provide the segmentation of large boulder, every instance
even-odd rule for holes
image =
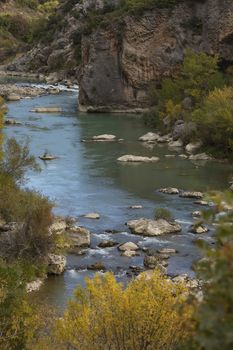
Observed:
[[[117,159],[119,162],[141,162],[145,163],[152,162],[157,162],[159,159],[159,157],[153,157],[141,156],[129,155],[125,155],[120,157]]]
[[[59,275],[63,273],[65,269],[66,265],[66,257],[62,255],[50,254],[48,256],[48,261],[47,272],[48,274],[52,274]]]
[[[71,247],[73,247],[82,248],[90,246],[90,231],[82,227],[77,226],[73,226],[68,230],[68,234],[71,242],[70,243]]]
[[[164,219],[153,220],[149,219],[142,218],[140,219],[132,220],[127,223],[127,224],[130,229],[132,233],[145,236],[157,236],[165,234],[177,233],[181,231],[181,226],[177,223],[174,221],[168,221]]]
[[[175,141],[171,141],[168,143],[168,147],[173,148],[178,148],[183,147],[183,143],[182,140],[179,139]]]

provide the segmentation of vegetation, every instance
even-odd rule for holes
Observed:
[[[164,208],[156,208],[155,213],[155,219],[164,219],[170,221],[174,220],[174,219],[171,213],[168,209]]]
[[[231,105],[232,97],[232,89],[226,86],[231,83],[231,76],[223,73],[219,71],[217,56],[209,56],[204,53],[195,53],[191,51],[187,51],[183,64],[179,72],[171,78],[164,79],[160,89],[152,89],[150,93],[150,98],[152,107],[144,116],[145,123],[164,131],[169,132],[172,130],[176,121],[181,119],[186,122],[186,129],[184,130],[183,141],[188,142],[196,138],[201,138],[206,148],[214,151],[219,150],[218,156],[220,152],[226,156],[232,157],[232,147],[233,113]],[[197,127],[189,129],[191,121]]]
[[[87,279],[85,288],[78,288],[75,293],[75,298],[71,300],[63,318],[55,322],[53,337],[55,342],[60,350],[69,348],[80,350],[103,350],[107,349],[118,350],[126,349],[131,350],[143,350],[174,349],[177,344],[183,342],[189,334],[190,328],[190,317],[192,313],[192,307],[188,307],[184,308],[186,298],[185,295],[185,286],[176,284],[171,287],[171,283],[163,278],[157,270],[149,280],[144,276],[133,281],[125,288],[119,283],[117,283],[113,275],[108,273],[103,276],[98,274],[92,279]]]

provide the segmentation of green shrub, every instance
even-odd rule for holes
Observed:
[[[173,221],[174,219],[171,213],[168,209],[164,208],[156,208],[155,213],[155,218],[156,220],[161,219],[163,219],[169,221]]]
[[[211,150],[216,154],[220,154],[225,156],[232,157],[233,153],[233,88],[229,87],[226,87],[222,89],[216,89],[209,94],[205,99],[203,105],[198,109],[193,112],[192,117],[193,121],[197,122],[197,133],[202,140],[205,146]]]

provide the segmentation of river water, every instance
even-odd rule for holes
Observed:
[[[8,126],[5,130],[6,135],[22,141],[29,137],[31,153],[38,157],[46,150],[60,158],[50,162],[40,162],[42,169],[40,173],[28,173],[27,186],[41,192],[56,202],[56,214],[75,216],[79,218],[78,223],[91,230],[91,247],[84,256],[68,255],[68,269],[62,276],[49,277],[37,295],[41,299],[61,308],[65,306],[68,298],[72,296],[74,288],[79,284],[84,284],[85,276],[92,276],[94,272],[86,271],[87,264],[102,261],[108,269],[113,271],[119,280],[124,280],[129,265],[143,265],[143,253],[133,258],[121,257],[116,247],[104,249],[97,248],[98,243],[105,238],[120,242],[134,241],[142,247],[175,247],[179,253],[175,256],[170,258],[168,270],[170,274],[188,273],[193,276],[192,263],[201,255],[192,241],[198,237],[188,232],[188,228],[192,222],[191,212],[201,208],[191,200],[157,193],[158,188],[171,186],[187,190],[197,190],[226,189],[232,165],[215,162],[209,162],[204,165],[196,164],[177,156],[171,159],[165,158],[166,154],[178,154],[175,150],[168,150],[166,145],[158,145],[151,148],[137,141],[138,137],[144,134],[148,131],[140,117],[123,114],[84,114],[77,111],[77,91],[65,91],[60,94],[45,96],[8,103],[8,116],[22,122],[23,126]],[[147,238],[131,235],[125,224],[129,219],[144,217],[152,218],[157,207],[167,208],[182,225],[182,233],[178,234],[154,238]],[[120,164],[115,159],[124,154],[160,156],[160,162],[152,164]],[[103,133],[114,134],[126,141],[120,143],[82,143],[80,140]],[[33,108],[42,106],[57,106],[62,108],[63,112],[58,114],[41,114],[29,112]],[[89,212],[98,212],[102,217],[98,220],[88,220],[79,216]],[[128,208],[136,203],[142,205],[144,209],[134,210]],[[120,230],[118,234],[108,234],[104,231],[109,229]],[[212,231],[204,236],[206,240],[211,240]]]

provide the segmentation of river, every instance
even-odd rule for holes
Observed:
[[[168,273],[173,274],[187,273],[193,276],[192,263],[201,255],[192,241],[198,237],[188,232],[188,228],[193,221],[191,212],[201,208],[191,200],[157,193],[157,188],[170,186],[188,190],[198,190],[202,191],[227,188],[229,176],[232,170],[232,165],[215,162],[208,162],[204,165],[197,165],[186,159],[176,158],[164,158],[166,154],[179,154],[173,150],[168,150],[167,145],[147,146],[137,141],[139,137],[148,131],[140,117],[123,114],[86,114],[78,112],[77,91],[65,91],[57,95],[50,95],[8,103],[8,116],[20,121],[23,125],[5,127],[5,134],[9,137],[13,136],[19,141],[29,137],[31,153],[37,157],[46,150],[60,158],[50,162],[40,162],[43,171],[36,173],[29,172],[27,186],[41,192],[56,202],[55,214],[80,217],[77,222],[92,231],[91,247],[84,256],[68,255],[68,270],[62,275],[48,278],[37,295],[41,300],[45,300],[61,309],[65,307],[67,299],[71,297],[76,284],[84,284],[85,276],[93,276],[92,272],[86,270],[86,265],[101,260],[108,269],[113,271],[119,280],[123,280],[130,265],[143,265],[143,253],[136,257],[131,258],[121,257],[116,247],[103,249],[96,247],[101,240],[111,238],[119,243],[133,241],[144,247],[175,247],[179,253],[169,259]],[[146,238],[132,235],[125,224],[129,219],[144,217],[152,218],[157,207],[167,208],[182,225],[182,233],[178,234],[154,238]],[[120,164],[115,159],[124,154],[158,156],[162,159],[157,163],[149,164]],[[126,141],[120,143],[84,143],[80,140],[103,133],[114,134]],[[59,106],[64,112],[56,114],[41,114],[29,112],[34,108],[43,106]],[[98,212],[102,217],[98,220],[88,220],[79,216],[89,212]],[[128,207],[135,204],[143,205],[143,209],[133,210]],[[116,234],[104,233],[107,228],[122,231]],[[211,240],[212,231],[202,237],[207,240]]]

